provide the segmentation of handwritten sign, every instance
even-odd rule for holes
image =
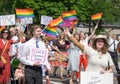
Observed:
[[[40,62],[40,64],[46,64],[48,60],[47,61],[48,55],[48,50],[46,49],[44,50],[36,48],[35,49],[31,49],[31,54],[30,52],[31,60],[32,61]]]
[[[21,29],[23,33],[25,31],[26,27],[26,25],[24,24],[22,24],[18,22],[16,22],[16,24],[15,28],[19,29],[20,30]]]
[[[50,65],[53,66],[62,66],[67,67],[68,65],[68,63],[66,62],[52,61],[49,61]]]
[[[42,15],[41,18],[41,24],[46,25],[48,25],[51,20],[53,20],[53,18],[49,16]]]
[[[12,15],[6,15],[0,16],[0,26],[15,25],[15,15],[14,14]]]
[[[33,24],[33,18],[24,17],[26,18],[21,18],[20,21],[21,24]]]
[[[98,72],[81,72],[81,83],[79,84],[113,84],[113,73],[107,73],[101,74]]]

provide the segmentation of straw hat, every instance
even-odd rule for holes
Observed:
[[[108,40],[106,35],[98,34],[100,35],[97,35],[93,36],[92,41],[93,44],[97,39],[104,39],[104,42],[105,40],[108,45]]]

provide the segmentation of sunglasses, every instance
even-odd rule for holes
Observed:
[[[3,34],[8,34],[8,32],[3,32]]]

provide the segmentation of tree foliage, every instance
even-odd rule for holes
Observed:
[[[33,8],[35,16],[34,21],[34,22],[39,23],[40,21],[41,15],[45,15],[50,16],[54,18],[56,18],[61,15],[62,12],[70,10],[74,10],[73,9],[77,11],[77,16],[79,21],[88,22],[90,20],[90,16],[93,14],[100,12],[103,12],[103,23],[116,23],[116,21],[119,22],[120,16],[120,0],[1,0],[0,5],[0,15],[12,14],[15,13],[15,9],[18,8]]]

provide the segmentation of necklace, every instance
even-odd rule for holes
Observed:
[[[100,59],[104,56],[103,55],[100,51],[98,54],[99,59]]]

